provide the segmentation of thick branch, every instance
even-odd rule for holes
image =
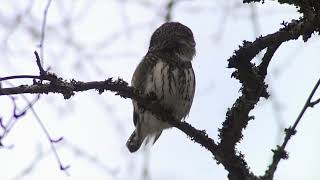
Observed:
[[[229,179],[246,179],[252,177],[249,171],[249,168],[242,155],[236,149],[236,145],[242,138],[242,130],[246,128],[249,120],[253,119],[253,116],[249,116],[250,111],[255,107],[261,96],[266,98],[269,96],[266,90],[267,86],[264,81],[267,71],[268,66],[275,52],[282,43],[289,40],[298,39],[301,35],[305,41],[311,36],[311,34],[319,28],[319,19],[314,16],[313,19],[308,19],[294,20],[288,24],[284,24],[285,27],[274,33],[258,38],[253,42],[244,41],[243,46],[241,46],[229,60],[228,68],[234,68],[237,70],[231,75],[238,79],[242,85],[241,90],[242,94],[235,102],[232,107],[227,112],[226,119],[223,123],[223,127],[219,130],[220,132],[219,136],[221,140],[218,147],[227,155],[226,160],[230,166],[225,166],[229,173]],[[258,66],[250,62],[255,56],[267,47],[267,51],[262,59],[262,63]]]
[[[281,44],[276,44],[269,47],[263,57],[261,64],[257,67],[250,63],[245,63],[241,65],[238,69],[233,75],[237,77],[243,85],[242,89],[242,95],[237,99],[232,108],[227,111],[226,119],[223,123],[223,127],[219,130],[220,134],[219,136],[221,140],[219,146],[223,152],[227,152],[228,157],[226,158],[229,162],[230,166],[229,172],[229,179],[245,179],[251,176],[249,169],[242,155],[237,155],[237,151],[235,147],[238,142],[242,139],[242,131],[247,125],[249,120],[254,118],[249,116],[250,111],[253,109],[259,100],[260,97],[268,97],[265,84],[264,79],[267,73],[267,69],[270,62],[274,54],[280,45]]]
[[[309,15],[315,13],[316,13],[320,11],[320,1],[318,0],[277,0],[280,4],[284,4],[293,5],[297,8],[298,8],[298,12],[302,13],[305,17],[311,16]],[[260,2],[264,3],[266,1],[264,0],[243,0],[244,3],[256,2]]]
[[[228,68],[239,68],[242,64],[250,62],[259,52],[268,47],[283,43],[284,42],[297,39],[302,36],[304,41],[308,40],[313,32],[319,30],[320,26],[320,17],[315,16],[307,20],[303,19],[297,20],[292,20],[292,22],[288,24],[284,23],[282,24],[285,26],[278,31],[274,33],[264,36],[257,38],[254,42],[244,41],[242,45],[239,50],[235,51],[235,53],[229,60]]]

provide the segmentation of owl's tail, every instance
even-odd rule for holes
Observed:
[[[128,149],[131,153],[136,152],[141,146],[144,141],[144,140],[146,137],[146,136],[140,137],[138,135],[135,130],[134,132],[133,130],[133,132],[127,141],[126,145]],[[155,143],[160,136],[162,132],[163,131],[161,131],[157,133],[152,136],[147,136],[147,137],[146,143],[148,143],[151,137],[152,139],[153,137],[153,144]]]
[[[133,132],[127,141],[126,145],[128,149],[131,153],[135,152],[140,148],[142,143],[144,139],[144,137],[141,141],[141,138],[139,138],[136,132],[137,131],[133,131]]]

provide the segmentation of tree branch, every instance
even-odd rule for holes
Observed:
[[[303,17],[307,17],[314,13],[319,12],[320,8],[320,1],[318,0],[277,0],[280,4],[284,4],[293,5],[297,8],[298,8],[298,12],[302,13],[305,16]],[[244,3],[256,2],[260,2],[264,3],[266,1],[264,0],[243,0]]]
[[[5,88],[0,88],[0,96],[7,95],[22,94],[27,93],[34,94],[38,94],[59,93],[63,95],[66,100],[75,94],[75,92],[78,92],[90,90],[97,90],[100,94],[105,91],[109,91],[114,92],[118,95],[124,98],[130,98],[135,100],[145,107],[145,109],[151,111],[156,115],[160,117],[173,126],[179,129],[190,137],[194,141],[200,144],[211,152],[216,158],[219,162],[223,162],[222,158],[220,157],[220,153],[213,139],[209,138],[205,131],[196,129],[189,124],[185,122],[178,121],[171,115],[172,114],[156,103],[158,102],[153,100],[153,97],[142,97],[137,90],[127,85],[129,84],[121,79],[114,80],[110,78],[104,81],[97,81],[87,82],[77,81],[73,79],[70,81],[63,80],[62,78],[59,78],[54,74],[44,71],[41,76],[29,76],[32,77],[37,77],[35,78],[43,77],[50,82],[44,83],[40,82],[36,82],[32,85],[23,85],[15,87]],[[2,80],[13,79],[11,78],[3,77]],[[38,60],[38,57],[36,51],[35,53]],[[39,63],[36,64],[39,66]]]
[[[301,35],[306,42],[311,35],[310,34],[317,30],[319,27],[320,18],[314,16],[313,19],[308,19],[292,20],[290,24],[282,23],[285,27],[274,33],[257,38],[254,42],[244,41],[242,45],[229,60],[228,68],[234,68],[237,70],[231,74],[232,76],[239,80],[242,85],[241,89],[242,95],[238,98],[230,109],[226,112],[226,119],[223,123],[220,132],[219,137],[221,140],[218,147],[227,155],[224,159],[228,162],[228,166],[225,166],[229,173],[228,177],[233,180],[244,179],[257,178],[250,173],[249,168],[241,153],[236,150],[236,145],[242,138],[242,130],[246,128],[249,121],[250,120],[254,119],[254,117],[249,115],[250,111],[253,110],[261,97],[268,98],[269,94],[267,92],[267,86],[264,81],[267,71],[268,66],[275,52],[282,43],[289,40],[298,39]],[[250,62],[255,56],[265,48],[267,48],[267,50],[260,65],[258,66]]]
[[[277,149],[271,151],[274,153],[272,162],[269,166],[264,176],[261,177],[261,179],[266,180],[273,179],[274,174],[281,159],[287,159],[288,157],[288,155],[286,151],[285,152],[285,148],[291,137],[296,134],[296,128],[298,124],[303,116],[307,109],[313,107],[314,105],[318,103],[319,99],[313,102],[311,100],[314,95],[320,84],[320,78],[315,85],[306,102],[304,106],[298,116],[292,127],[286,128],[285,130],[286,136],[285,134],[284,140],[281,146],[277,146]]]
[[[40,45],[39,43],[40,48],[40,52],[41,60],[38,55],[37,60],[39,59],[40,60],[38,66],[41,67],[41,63],[42,64],[44,63],[42,62],[44,58],[44,44],[46,29],[47,16],[49,8],[51,4],[52,0],[48,0],[45,8],[43,14],[43,19],[41,28],[41,32]],[[44,72],[42,71],[41,70],[40,68],[40,71],[41,72]]]

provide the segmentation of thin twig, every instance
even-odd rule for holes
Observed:
[[[291,137],[296,134],[296,128],[307,109],[312,107],[320,101],[319,99],[313,102],[311,100],[320,84],[320,78],[315,85],[308,98],[301,111],[298,116],[293,125],[286,129],[285,130],[286,136],[285,134],[284,140],[281,146],[278,146],[277,149],[273,150],[274,153],[272,162],[262,179],[272,179],[279,163],[281,159],[286,159],[288,156],[285,150],[285,148]]]
[[[50,5],[52,1],[53,0],[48,0],[43,14],[43,18],[41,30],[41,37],[39,47],[40,45],[40,54],[41,64],[43,64],[44,56],[44,44],[45,36],[46,28],[47,16]]]
[[[34,51],[34,52],[36,59],[36,63],[38,67],[40,76],[30,75],[19,75],[3,77],[0,77],[0,82],[2,81],[14,79],[39,79],[42,83],[42,80],[51,80],[47,73],[44,69],[41,64],[41,60],[38,53],[36,52],[38,51]]]
[[[9,76],[0,78],[0,82],[1,81],[16,79],[40,79],[38,80],[44,79],[44,77],[33,75],[16,75],[14,76]]]
[[[44,76],[46,73],[42,66],[41,60],[38,53],[36,52],[38,51],[34,51],[34,53],[36,57],[36,62],[39,69],[40,75],[40,76]]]
[[[52,152],[53,152],[56,159],[59,165],[60,169],[60,170],[64,171],[67,175],[69,175],[67,171],[68,167],[69,169],[70,167],[69,165],[65,166],[63,165],[61,160],[54,145],[54,143],[58,143],[59,142],[64,138],[61,137],[57,139],[59,140],[55,140],[52,138],[51,137],[48,131],[40,118],[33,107],[31,106],[30,105],[30,109],[32,113],[36,119],[42,130],[45,133],[46,137],[49,141]]]
[[[311,101],[311,100],[320,84],[320,79],[319,79],[313,89],[306,102],[302,110],[296,120],[294,124],[291,129],[294,130],[295,130],[296,127],[300,121],[305,112],[307,108],[314,106],[314,105]],[[284,146],[285,146],[287,142],[284,142]],[[293,134],[290,135],[290,132],[288,136],[290,136]]]
[[[14,106],[14,110],[13,114],[6,124],[4,125],[3,126],[4,131],[0,137],[0,141],[10,132],[14,125],[18,120],[20,118],[30,109],[30,107],[34,105],[38,100],[40,96],[39,94],[35,99],[28,103],[27,106],[23,108],[20,112],[17,112],[17,108],[15,103],[14,98],[11,98]]]
[[[166,22],[172,21],[172,15],[174,6],[177,2],[177,0],[172,0],[168,1],[168,2],[166,6],[166,10],[165,19]]]
[[[4,133],[1,137],[0,139],[2,140],[9,132],[17,121],[17,119],[25,115],[28,110],[31,110],[32,113],[35,117],[38,123],[45,134],[50,143],[53,154],[54,152],[55,158],[56,158],[59,165],[60,169],[65,171],[70,166],[63,166],[54,144],[59,142],[63,139],[62,138],[58,138],[58,140],[54,140],[51,136],[33,107],[36,102],[40,99],[40,94],[38,94],[31,102],[24,94],[20,94],[21,97],[27,102],[27,106],[20,112],[18,114],[17,109],[17,107],[15,103],[15,98],[11,96],[11,98],[14,103],[14,110],[13,115],[14,119],[8,121],[8,124],[5,126],[4,127],[5,132]]]
[[[317,104],[320,103],[320,98],[316,100],[309,103],[309,107],[313,107]]]
[[[54,145],[54,143],[60,142],[63,139],[61,138],[57,139],[59,140],[54,140],[50,135],[48,131],[42,122],[40,118],[33,107],[34,104],[39,100],[40,96],[40,94],[32,101],[30,101],[22,94],[23,99],[28,103],[27,105],[22,111],[18,112],[17,110],[17,106],[15,102],[15,98],[11,96],[12,101],[14,104],[13,114],[12,117],[4,127],[3,126],[4,131],[2,135],[0,137],[0,143],[4,138],[11,130],[15,124],[17,121],[18,123],[18,119],[25,115],[28,110],[31,110],[38,123],[45,134],[50,143],[52,151],[53,152],[61,170],[65,171],[67,173],[66,169],[70,168],[68,167],[70,166],[63,166],[60,158]]]

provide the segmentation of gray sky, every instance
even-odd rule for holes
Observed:
[[[0,156],[0,179],[11,179],[22,174],[24,179],[124,179],[141,179],[143,175],[143,167],[147,164],[149,175],[153,180],[168,179],[186,180],[197,179],[210,180],[215,179],[220,180],[227,179],[227,174],[222,165],[217,165],[211,154],[203,148],[189,140],[185,134],[173,128],[165,131],[149,153],[142,151],[132,154],[127,151],[125,143],[133,128],[131,102],[108,93],[101,95],[93,91],[75,94],[70,100],[64,100],[62,96],[54,94],[43,95],[34,107],[53,138],[64,136],[64,141],[55,145],[64,165],[70,165],[69,176],[60,171],[56,160],[51,152],[48,141],[30,111],[18,123],[2,143],[15,146],[11,149],[1,149]],[[49,10],[44,47],[44,66],[65,79],[72,78],[85,81],[102,80],[112,77],[121,77],[129,83],[136,66],[147,51],[149,40],[152,33],[164,20],[166,1],[141,0],[137,1],[114,0],[104,1],[63,1],[53,0]],[[244,40],[252,41],[258,36],[273,33],[279,29],[283,20],[288,21],[299,16],[294,7],[287,6],[268,1],[264,4],[244,5],[237,1],[186,1],[179,2],[173,9],[172,20],[181,22],[192,29],[197,43],[197,55],[193,63],[197,81],[197,87],[194,102],[189,116],[186,120],[198,129],[205,129],[209,135],[217,141],[218,130],[225,119],[225,113],[239,95],[240,84],[237,80],[229,78],[234,69],[227,69],[227,60]],[[283,140],[282,126],[287,127],[292,124],[298,115],[320,74],[320,63],[316,55],[320,44],[319,37],[315,36],[304,44],[301,39],[283,44],[276,53],[269,68],[267,79],[271,96],[269,100],[261,99],[252,114],[256,117],[254,121],[250,121],[238,149],[243,152],[251,170],[259,175],[264,173],[272,157],[272,150]],[[34,1],[30,11],[26,11],[31,1],[14,0],[0,3],[0,21],[5,28],[0,29],[1,48],[0,75],[5,76],[17,74],[38,74],[33,53],[40,41],[39,33],[46,1]],[[318,152],[320,144],[317,140],[320,113],[318,106],[308,110],[297,128],[298,132],[288,144],[289,159],[280,162],[274,179],[288,180],[299,179],[313,180],[320,179],[318,163],[320,159]],[[0,97],[1,116],[5,121],[10,117],[12,110],[11,100],[7,97]],[[14,24],[15,16],[20,14],[22,18],[20,24]],[[11,82],[16,84],[25,83],[32,84],[31,80]],[[38,162],[33,162],[41,152],[45,154]],[[34,168],[28,173],[20,173],[26,168]],[[23,107],[25,103],[20,97],[17,102]],[[34,96],[28,95],[30,99]]]

